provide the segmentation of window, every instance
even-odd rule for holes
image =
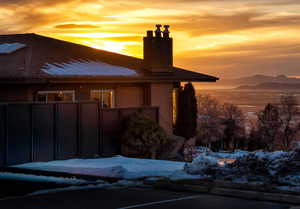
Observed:
[[[75,91],[39,91],[37,95],[37,101],[44,102],[61,101],[75,101]]]
[[[114,91],[112,90],[106,89],[108,90],[91,90],[91,100],[100,102],[101,107],[104,108],[113,108],[114,106]]]

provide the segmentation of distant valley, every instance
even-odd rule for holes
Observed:
[[[273,76],[259,75],[253,75],[255,76],[244,77],[233,79],[224,79],[220,78],[220,80],[215,83],[198,83],[200,84],[195,83],[195,88],[199,90],[204,89],[241,89],[239,90],[246,89],[257,89],[255,90],[266,89],[270,90],[273,89],[300,89],[300,79],[298,78],[294,78],[288,77],[284,75]]]
[[[208,94],[215,98],[221,103],[230,103],[234,104],[238,106],[246,113],[252,112],[256,112],[260,110],[268,103],[278,103],[282,95],[293,95],[297,97],[299,104],[300,102],[300,79],[294,78],[290,78],[284,75],[275,76],[255,75],[256,76],[237,78],[239,79],[224,79],[219,81],[215,83],[211,83],[203,84],[205,83],[194,84],[198,94]]]
[[[300,84],[300,79],[296,78],[291,78],[284,75],[273,76],[259,75],[254,75],[254,76],[238,78],[236,79],[220,79],[220,82],[219,80],[218,84],[227,85],[225,84],[232,85],[256,85],[264,83],[272,83],[291,84]]]
[[[265,89],[272,90],[289,90],[300,89],[300,83],[283,83],[269,82],[267,83],[262,83],[255,85],[242,85],[236,88],[238,90],[261,90]]]

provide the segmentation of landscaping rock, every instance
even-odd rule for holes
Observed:
[[[181,149],[182,149],[185,142],[185,138],[179,136],[173,135],[169,135],[168,138],[167,142],[164,146],[161,155],[161,159],[166,160],[177,160],[182,161],[183,159],[182,153],[180,153]]]
[[[215,175],[218,168],[218,160],[215,158],[209,156],[203,155],[199,155],[193,162],[185,165],[184,167],[184,171],[189,174],[194,174],[199,175],[197,174],[204,175]]]

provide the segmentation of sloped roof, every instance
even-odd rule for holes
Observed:
[[[174,67],[173,70],[174,73],[166,75],[154,75],[148,70],[143,68],[143,60],[136,58],[93,48],[69,42],[59,40],[35,34],[16,34],[14,35],[0,35],[0,45],[6,44],[11,44],[23,46],[9,53],[4,54],[0,54],[0,82],[45,82],[49,81],[56,82],[112,82],[134,82],[157,81],[209,81],[213,82],[219,79],[211,76],[190,71]]]

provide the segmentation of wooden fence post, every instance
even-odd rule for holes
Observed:
[[[33,124],[34,126],[33,117],[33,104],[29,104],[29,108],[30,120],[30,132],[31,142],[30,157],[30,162],[33,162],[34,158],[34,153],[35,155],[34,150],[35,152],[34,147],[34,129]]]
[[[57,104],[53,104],[52,109],[53,107],[53,160],[56,160],[58,157],[58,153],[59,149],[58,148],[57,131]]]
[[[4,143],[4,165],[6,166],[8,163],[8,105],[5,105],[4,108],[4,138],[5,136]]]
[[[81,134],[81,127],[82,129],[81,122],[81,103],[78,103],[76,104],[77,108],[77,114],[76,112],[77,116],[76,118],[77,122],[77,134],[76,132],[77,138],[77,151],[76,155],[80,157],[82,157],[82,153],[81,144],[82,146],[81,137],[82,139]]]

